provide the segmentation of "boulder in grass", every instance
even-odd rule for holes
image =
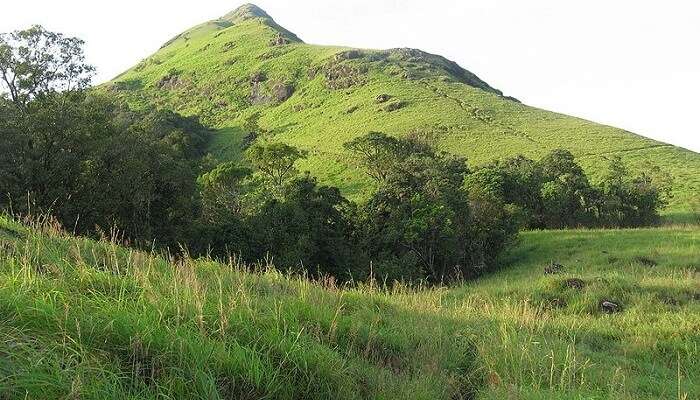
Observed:
[[[622,311],[622,307],[619,302],[614,301],[610,300],[604,299],[600,302],[600,307],[602,311],[608,314],[610,314],[617,313]]]
[[[564,308],[568,305],[567,304],[565,300],[560,298],[554,298],[549,301],[550,306],[553,308],[559,309]]]
[[[251,84],[259,83],[263,82],[267,80],[267,77],[265,73],[263,72],[256,72],[250,77]]]
[[[292,96],[294,92],[294,86],[281,83],[277,83],[273,88],[273,93],[275,98],[277,102],[284,102]]]
[[[276,36],[276,37],[271,40],[270,45],[273,46],[281,46],[286,45],[290,43],[290,40],[280,33]]]
[[[387,94],[380,94],[375,99],[377,103],[384,103],[391,99],[391,96]]]

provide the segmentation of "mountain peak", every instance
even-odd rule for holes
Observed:
[[[265,11],[259,7],[251,3],[247,3],[230,12],[219,19],[219,21],[224,21],[225,23],[234,25],[248,20],[257,19],[261,19],[265,25],[269,26],[276,30],[288,40],[292,42],[302,42],[300,38],[294,34],[276,23],[272,17]]]
[[[263,9],[253,4],[249,3],[243,5],[223,16],[221,19],[226,20],[232,23],[235,23],[250,19],[256,18],[260,18],[272,20],[269,14],[267,14]]]

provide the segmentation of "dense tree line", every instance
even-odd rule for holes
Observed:
[[[201,231],[191,243],[193,251],[221,256],[235,254],[249,261],[271,257],[280,265],[295,266],[310,274],[331,274],[342,279],[364,279],[370,274],[387,279],[427,279],[436,281],[474,275],[493,265],[496,258],[514,238],[518,228],[510,212],[495,199],[471,198],[462,185],[468,172],[465,160],[436,152],[428,146],[412,140],[395,138],[379,133],[371,133],[348,144],[349,148],[377,179],[378,190],[364,203],[354,204],[343,197],[337,188],[319,185],[315,178],[298,172],[293,165],[306,154],[293,147],[279,143],[255,143],[246,153],[249,169],[234,163],[223,163],[199,178],[203,214],[199,224]]]
[[[659,212],[666,204],[671,195],[671,178],[657,167],[648,164],[639,175],[632,175],[619,156],[611,157],[605,174],[600,181],[594,185],[570,152],[560,149],[551,152],[537,162],[521,156],[493,162],[478,169],[466,179],[467,190],[487,193],[514,207],[523,227],[530,228],[607,227],[630,227],[650,225],[658,222]]]
[[[195,181],[209,131],[194,118],[185,118],[169,111],[151,110],[135,112],[99,91],[87,91],[93,68],[85,64],[81,41],[35,27],[28,30],[0,36],[0,76],[5,95],[0,98],[0,206],[18,214],[52,214],[68,228],[79,233],[94,233],[117,226],[135,241],[148,241],[156,237],[165,244],[174,244],[184,237],[188,221],[195,216],[197,190]]]
[[[327,273],[344,280],[368,278],[441,281],[473,276],[495,266],[499,255],[514,241],[519,228],[558,228],[574,226],[635,226],[655,222],[666,192],[658,173],[631,177],[619,159],[612,159],[609,174],[600,184],[593,185],[570,153],[558,149],[537,162],[521,157],[495,162],[470,172],[465,159],[440,152],[416,136],[397,138],[375,131],[345,144],[360,168],[374,180],[377,188],[361,205],[345,199],[337,188],[322,185],[313,177],[296,169],[298,161],[306,157],[306,152],[285,144],[265,141],[254,114],[244,124],[249,133],[243,162],[216,162],[206,151],[211,132],[194,117],[185,117],[171,111],[152,109],[133,110],[104,91],[87,89],[93,69],[84,62],[81,41],[36,28],[0,37],[0,75],[4,94],[0,98],[0,207],[17,214],[49,214],[78,234],[97,235],[116,226],[134,245],[184,248],[194,254],[221,257],[235,256],[250,262],[272,257],[275,264],[314,276]]]

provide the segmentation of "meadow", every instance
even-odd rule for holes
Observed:
[[[695,399],[700,391],[700,288],[698,277],[700,234],[693,226],[624,230],[536,231],[523,233],[516,248],[507,255],[502,271],[453,287],[388,286],[378,281],[340,287],[331,279],[314,282],[279,271],[268,263],[247,267],[232,259],[224,263],[146,253],[121,247],[114,241],[73,238],[50,223],[24,225],[3,217],[0,221],[0,395],[8,399],[65,398],[101,398],[324,399],[329,397],[347,399],[503,399]],[[618,312],[606,313],[600,306],[605,299],[619,306]],[[544,268],[555,262],[564,266],[557,274],[544,274]]]

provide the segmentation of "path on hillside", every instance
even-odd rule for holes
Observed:
[[[461,99],[450,95],[442,90],[438,87],[425,80],[420,81],[429,89],[439,96],[445,98],[454,102],[472,118],[491,126],[502,130],[504,134],[513,136],[524,139],[533,143],[538,143],[534,139],[525,132],[509,125],[497,122],[489,113],[472,104],[469,103]]]

